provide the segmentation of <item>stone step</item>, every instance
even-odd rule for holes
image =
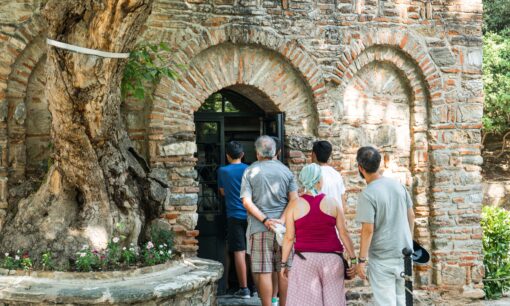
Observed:
[[[218,296],[218,306],[257,306],[261,305],[261,302],[257,295],[249,299],[235,298],[234,296],[230,295],[221,295],[223,296]]]

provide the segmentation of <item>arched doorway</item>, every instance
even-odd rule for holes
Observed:
[[[245,153],[243,163],[250,164],[257,160],[254,145],[255,139],[261,135],[269,135],[278,138],[280,144],[284,144],[284,113],[266,112],[254,102],[241,93],[228,89],[223,89],[208,97],[202,105],[194,114],[197,151],[196,155],[197,161],[196,166],[199,188],[197,213],[198,213],[199,247],[198,252],[199,257],[211,259],[221,262],[226,268],[229,255],[226,250],[226,215],[224,199],[220,198],[217,181],[217,169],[226,164],[225,144],[230,141],[237,141],[243,145]],[[218,290],[220,294],[225,292],[228,286],[225,274],[219,283]],[[284,163],[284,146],[280,145],[280,160]]]

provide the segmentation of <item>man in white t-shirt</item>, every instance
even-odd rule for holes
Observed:
[[[332,167],[328,165],[328,161],[331,155],[332,151],[332,145],[327,141],[316,141],[313,145],[312,157],[312,161],[320,165],[322,170],[322,175],[323,179],[321,192],[325,194],[330,197],[333,197],[344,211],[346,207],[346,196],[345,192],[346,190],[344,185],[342,176]]]

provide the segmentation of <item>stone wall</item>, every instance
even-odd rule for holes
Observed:
[[[482,202],[480,136],[483,97],[481,75],[481,1],[439,0],[414,1],[352,0],[157,0],[142,39],[155,42],[165,41],[173,48],[172,67],[181,75],[177,81],[164,80],[155,88],[152,103],[128,102],[124,107],[130,134],[155,167],[168,171],[172,192],[165,207],[164,218],[177,234],[177,248],[192,255],[197,250],[196,209],[198,186],[196,179],[193,113],[209,95],[225,87],[245,95],[267,111],[282,111],[286,113],[286,143],[290,168],[297,172],[310,157],[311,144],[314,139],[329,139],[334,145],[333,165],[343,174],[349,195],[347,213],[351,230],[357,242],[359,224],[352,221],[355,212],[357,196],[364,186],[353,164],[356,150],[361,145],[376,145],[384,154],[384,171],[398,179],[412,191],[417,216],[415,238],[432,250],[434,269],[427,267],[416,268],[416,287],[432,291],[459,293],[472,297],[480,296],[483,273],[479,219]],[[0,182],[14,182],[36,167],[37,155],[44,159],[44,150],[37,152],[47,136],[34,133],[35,129],[45,131],[31,122],[45,116],[35,94],[42,84],[38,77],[38,63],[44,60],[41,42],[43,28],[35,8],[39,1],[18,1],[8,6],[17,14],[1,16],[0,49],[6,56],[2,58],[0,69],[0,102],[4,111],[0,128],[1,163]],[[6,188],[0,191],[0,201],[6,201]]]

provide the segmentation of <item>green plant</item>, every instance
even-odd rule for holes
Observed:
[[[123,99],[129,95],[142,100],[146,98],[146,84],[153,85],[157,84],[163,76],[165,76],[171,79],[175,79],[177,74],[168,67],[168,63],[165,57],[165,53],[168,53],[170,50],[167,44],[163,43],[155,44],[150,44],[145,42],[136,46],[134,51],[131,52],[128,62],[125,68],[121,88],[121,93]]]
[[[138,255],[138,252],[134,244],[131,244],[129,248],[125,247],[123,247],[121,254],[121,258],[122,262],[129,266],[135,263],[137,259]]]
[[[482,213],[482,218],[481,223],[483,230],[483,247],[484,255],[485,277],[487,278],[484,282],[484,290],[487,298],[492,299],[500,298],[504,292],[510,288],[510,279],[503,280],[510,277],[510,212],[498,207],[484,207]]]
[[[46,251],[48,252],[43,253],[41,257],[41,263],[43,272],[44,271],[48,270],[52,270],[55,268],[53,262],[52,258],[52,254],[50,251]]]
[[[173,249],[174,241],[174,234],[172,231],[153,225],[150,232],[151,237],[151,241],[157,246],[164,245],[166,249],[170,249],[169,250]]]
[[[8,270],[14,270],[18,268],[19,268],[19,257],[18,255],[14,256],[12,256],[8,253],[4,253],[5,256],[2,262],[1,267]],[[16,257],[18,258],[16,261]]]
[[[121,238],[115,237],[108,243],[107,247],[105,259],[106,269],[112,268],[114,269],[119,267],[122,254],[121,252],[121,248],[119,244]]]
[[[157,264],[159,261],[159,255],[157,250],[154,245],[150,240],[144,247],[141,255],[142,262],[146,265],[151,266]]]
[[[87,245],[84,245],[82,249],[75,255],[77,255],[75,263],[77,271],[85,272],[89,272],[100,267],[101,265],[101,261],[100,254],[95,250],[91,251]]]
[[[30,257],[28,252],[24,252],[20,260],[20,262],[19,264],[22,269],[26,271],[31,271],[33,266],[33,262],[31,258]]]

